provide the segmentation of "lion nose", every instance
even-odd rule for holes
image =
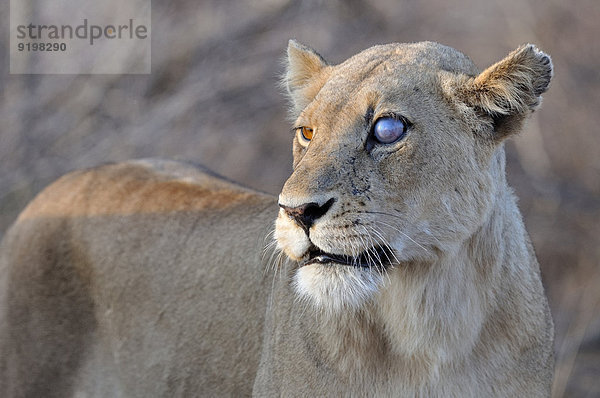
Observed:
[[[306,203],[297,207],[289,207],[280,203],[279,205],[285,212],[292,219],[308,234],[310,228],[314,223],[318,219],[327,213],[335,201],[336,199],[332,198],[321,205],[315,202]]]

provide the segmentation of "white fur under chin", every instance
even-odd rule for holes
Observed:
[[[334,313],[350,309],[356,309],[362,306],[376,294],[384,281],[383,271],[375,269],[367,269],[341,265],[313,264],[299,268],[296,272],[294,278],[294,286],[300,298],[320,309]]]

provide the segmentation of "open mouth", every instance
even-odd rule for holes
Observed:
[[[357,267],[360,268],[375,268],[382,269],[388,267],[391,263],[392,254],[389,249],[377,246],[366,250],[358,256],[338,255],[324,252],[314,245],[309,250],[305,260],[300,264],[303,266],[313,264],[332,264]]]

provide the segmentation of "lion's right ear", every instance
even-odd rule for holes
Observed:
[[[485,70],[477,76],[466,81],[458,91],[459,98],[468,105],[490,116],[494,124],[495,138],[500,140],[520,130],[524,120],[541,104],[541,95],[548,89],[553,73],[553,66],[549,56],[532,45],[528,44],[519,48],[512,52],[505,58]]]
[[[324,83],[328,74],[324,72],[329,69],[326,61],[317,53],[313,50],[292,39],[288,42],[286,72],[284,78],[284,83],[287,90],[293,103],[294,113],[297,114],[314,98]]]

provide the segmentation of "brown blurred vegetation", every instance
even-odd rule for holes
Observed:
[[[331,0],[261,0],[244,2],[176,0],[152,3],[152,75],[143,76],[119,75],[8,75],[8,34],[0,44],[4,61],[0,66],[0,236],[26,204],[43,187],[65,172],[106,162],[145,157],[183,158],[204,164],[220,173],[266,192],[277,193],[291,169],[290,139],[285,100],[277,85],[288,38],[295,38],[315,48],[331,62],[338,62],[375,43],[431,40],[452,46],[469,55],[481,67],[488,66],[522,43],[532,42],[553,56],[556,76],[540,110],[531,119],[524,133],[507,145],[509,179],[518,194],[525,220],[538,254],[555,321],[557,364],[554,395],[574,397],[600,396],[600,132],[600,44],[600,1],[528,0],[455,1]],[[8,1],[0,5],[1,18],[8,25]]]

